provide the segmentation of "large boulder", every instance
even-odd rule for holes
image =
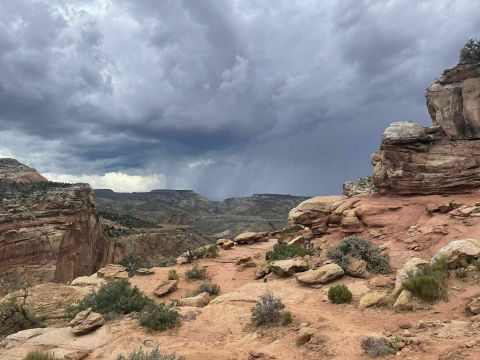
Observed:
[[[414,274],[419,271],[420,268],[429,262],[420,258],[415,257],[410,259],[406,262],[402,268],[397,271],[395,283],[395,288],[393,291],[392,296],[395,297],[402,291],[402,283],[408,278],[409,274]]]
[[[74,319],[69,322],[69,326],[72,328],[72,332],[76,335],[83,335],[92,331],[104,325],[105,321],[102,315],[95,312],[94,313],[91,308],[80,312],[76,315]]]
[[[431,260],[433,262],[437,259],[441,257],[445,257],[450,267],[454,267],[456,264],[460,264],[463,260],[469,261],[480,257],[480,239],[464,239],[454,241],[441,248]]]
[[[334,263],[324,265],[317,269],[312,269],[302,273],[295,276],[298,281],[304,284],[310,285],[319,284],[323,284],[336,279],[344,275],[344,270],[338,265]]]
[[[400,312],[405,311],[412,311],[414,308],[413,298],[413,294],[410,291],[406,290],[402,290],[400,294],[393,305],[393,309],[396,311]]]
[[[268,233],[266,232],[247,232],[240,234],[233,239],[234,243],[241,245],[252,244],[263,240],[267,238]]]
[[[461,65],[446,71],[443,76],[428,89],[426,97],[428,107],[434,126],[429,128],[410,122],[395,122],[385,130],[380,150],[372,155],[372,162],[375,167],[373,174],[373,181],[376,191],[382,194],[438,194],[467,192],[480,186],[480,76],[480,64]]]
[[[362,309],[375,306],[381,306],[386,304],[388,297],[388,293],[385,291],[372,291],[362,296],[359,302],[359,308]]]
[[[274,261],[270,263],[270,270],[278,276],[287,277],[285,276],[290,276],[294,274],[299,272],[303,272],[308,270],[308,266],[307,262],[301,259],[290,259],[286,260],[280,260]]]
[[[288,219],[290,223],[295,224],[303,225],[311,228],[315,234],[321,234],[326,232],[328,228],[329,217],[330,217],[332,210],[332,206],[337,203],[346,199],[346,196],[319,196],[307,200],[301,203],[296,207],[292,209],[289,213]]]
[[[179,306],[196,307],[203,307],[207,305],[210,301],[210,297],[208,293],[205,292],[200,294],[193,297],[189,297],[180,299],[178,300]]]

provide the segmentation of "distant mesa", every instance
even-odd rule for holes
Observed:
[[[17,183],[28,183],[47,182],[48,180],[37,172],[36,170],[23,164],[19,162],[15,159],[9,158],[0,158],[0,182]]]

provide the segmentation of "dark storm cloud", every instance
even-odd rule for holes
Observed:
[[[102,186],[124,184],[123,189],[137,190],[155,187],[190,188],[213,197],[248,194],[254,192],[277,192],[309,195],[340,192],[342,181],[371,173],[369,156],[378,146],[382,131],[391,122],[405,119],[430,124],[424,103],[424,90],[446,67],[455,65],[459,48],[469,37],[480,35],[477,3],[468,0],[376,1],[265,0],[261,1],[233,0],[226,1],[210,0],[75,0],[18,0],[0,2],[0,155],[15,156],[58,179],[88,180]]]

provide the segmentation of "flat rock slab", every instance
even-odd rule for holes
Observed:
[[[288,260],[280,260],[274,261],[270,263],[270,268],[272,272],[279,276],[285,277],[290,276],[298,272],[303,272],[308,270],[308,265],[305,260],[299,259],[290,259]]]
[[[156,296],[160,297],[172,292],[177,289],[179,281],[180,280],[168,280],[164,281],[155,288],[154,293]]]
[[[295,276],[298,281],[305,284],[312,285],[319,284],[323,284],[338,278],[345,274],[344,270],[338,265],[334,263],[323,265],[323,266],[317,269],[313,269],[302,273]]]

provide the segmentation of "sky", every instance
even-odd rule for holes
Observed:
[[[70,182],[89,182],[94,188],[111,188],[117,191],[147,191],[158,188],[191,189],[213,199],[262,193],[280,193],[298,195],[339,194],[344,181],[372,174],[370,154],[378,149],[383,131],[391,122],[407,120],[427,125],[432,124],[425,105],[424,91],[443,71],[457,63],[459,50],[469,38],[480,36],[480,10],[476,0],[119,0],[16,0],[0,2],[0,157],[13,157],[35,168],[51,180]]]

